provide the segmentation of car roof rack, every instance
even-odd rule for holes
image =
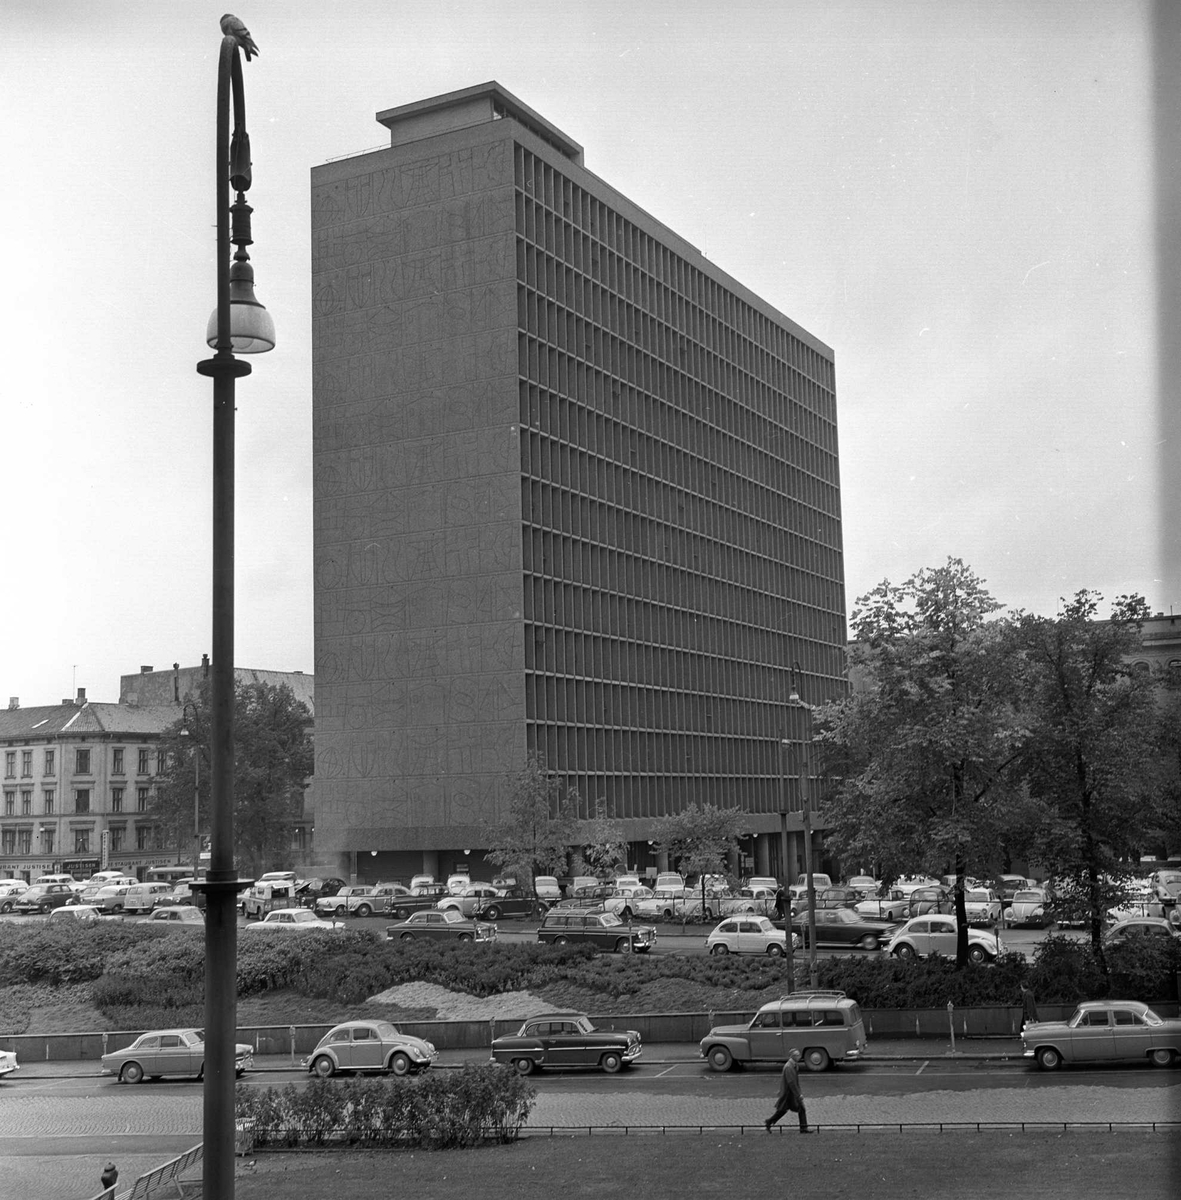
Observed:
[[[780,1001],[792,1000],[801,998],[812,999],[841,999],[846,998],[846,994],[843,990],[825,989],[800,989],[780,997]]]

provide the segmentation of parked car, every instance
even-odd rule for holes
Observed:
[[[373,899],[374,885],[353,885],[342,887],[336,894],[318,899],[313,906],[315,914],[322,917],[333,915],[340,918],[350,915],[371,915],[375,907]]]
[[[451,895],[461,895],[471,882],[469,869],[465,866],[462,871],[454,871],[448,875],[445,886]]]
[[[897,887],[887,888],[884,894],[859,900],[854,906],[854,911],[863,916],[892,921],[901,921],[907,919],[909,912],[909,893]]]
[[[422,887],[427,887],[435,885],[436,881],[434,875],[429,873],[420,873],[412,876],[409,885],[412,890]],[[445,885],[440,885],[445,890]]]
[[[23,880],[17,879],[5,879],[0,881],[0,913],[6,913],[11,912],[18,898],[27,890],[29,885]]]
[[[203,929],[205,921],[204,912],[194,905],[171,905],[157,908],[150,916],[139,919],[136,923],[171,929]]]
[[[466,917],[471,917],[478,904],[501,894],[501,890],[493,887],[489,881],[472,881],[461,892],[448,894],[437,901],[435,907],[442,911],[451,909]]]
[[[16,1053],[12,1051],[0,1051],[0,1080],[20,1069]]]
[[[494,889],[491,895],[477,898],[470,914],[478,921],[495,922],[505,918],[520,918],[535,919],[544,914],[547,905],[522,889],[514,887],[507,889]]]
[[[60,923],[64,921],[74,921],[85,922],[101,920],[113,920],[117,919],[115,914],[109,913],[92,905],[77,904],[58,907],[49,912],[48,918],[51,923]]]
[[[25,914],[35,913],[46,914],[58,907],[77,904],[79,896],[69,885],[61,883],[35,884],[28,888],[17,897],[13,905],[12,911]]]
[[[122,1083],[139,1084],[146,1077],[156,1079],[166,1076],[184,1076],[200,1080],[204,1077],[205,1054],[204,1031],[199,1029],[173,1029],[147,1032],[139,1036],[129,1047],[102,1055],[100,1073],[113,1075]],[[253,1066],[253,1046],[240,1043],[235,1046],[235,1072],[238,1077]]]
[[[341,1071],[376,1071],[401,1076],[431,1068],[439,1053],[433,1044],[422,1039],[403,1034],[390,1022],[382,1020],[351,1021],[337,1026],[321,1038],[312,1052],[300,1064],[310,1073],[325,1079]]]
[[[608,1073],[616,1073],[637,1060],[643,1054],[639,1032],[597,1029],[586,1015],[577,1013],[548,1013],[525,1021],[515,1035],[503,1035],[492,1040],[491,1061],[512,1065],[519,1074],[528,1075],[541,1068],[562,1067],[596,1067]]]
[[[764,954],[773,957],[784,956],[787,951],[787,933],[784,929],[776,927],[768,917],[750,913],[728,917],[718,924],[705,940],[707,953],[714,955],[739,954]],[[793,948],[799,945],[800,938],[793,933]]]
[[[957,952],[958,925],[954,917],[936,914],[909,919],[890,939],[885,946],[886,951],[900,958],[926,957],[934,952],[953,959]],[[970,928],[968,932],[968,956],[971,962],[980,963],[995,960],[1001,951],[999,939],[991,932]]]
[[[1011,874],[1003,874],[998,876],[991,882],[990,886],[998,895],[1003,907],[1009,906],[1018,891],[1027,890],[1033,886],[1033,882],[1024,876]]]
[[[123,898],[123,911],[130,916],[145,915],[152,912],[161,898],[171,894],[173,887],[165,882],[144,882],[129,886]]]
[[[876,951],[892,936],[898,925],[894,922],[864,916],[850,908],[817,909],[815,916],[815,924],[817,945],[844,946],[855,946],[868,951]],[[798,933],[798,938],[804,946],[808,946],[809,930],[808,914],[805,910],[791,919],[792,929]]]
[[[680,873],[671,872],[658,873],[652,886],[654,892],[664,889],[686,889],[686,881]]]
[[[305,908],[283,908],[270,910],[260,921],[248,924],[244,927],[244,932],[309,932],[339,929],[343,927],[317,917],[313,911]]]
[[[872,877],[867,875],[852,875],[845,882],[845,886],[858,892],[861,900],[873,898],[879,893],[880,883]]]
[[[1004,909],[1004,920],[1009,927],[1026,926],[1046,927],[1054,924],[1053,911],[1046,894],[1043,890],[1028,889],[1015,892],[1011,904]]]
[[[1176,905],[1181,895],[1181,870],[1167,869],[1154,872],[1150,878],[1150,885],[1152,894],[1158,902],[1167,907]]]
[[[76,892],[80,892],[83,886],[82,882],[77,880],[70,874],[47,874],[39,876],[33,881],[33,885],[65,884]]]
[[[650,897],[637,899],[632,906],[634,916],[644,920],[695,920],[699,919],[714,920],[720,916],[723,903],[730,898],[728,893],[708,892],[703,906],[700,890],[678,887],[656,888]]]
[[[758,1061],[785,1062],[791,1050],[799,1050],[806,1068],[813,1071],[823,1071],[836,1062],[856,1060],[866,1049],[866,1034],[859,1006],[841,991],[823,990],[802,990],[762,1006],[749,1023],[713,1027],[700,1043],[700,1053],[714,1071],[729,1071],[738,1063]]]
[[[408,895],[398,895],[391,898],[385,912],[399,921],[405,920],[414,912],[434,909],[439,902],[448,896],[446,885],[436,884],[421,884],[411,886]]]
[[[1181,940],[1181,931],[1166,919],[1145,917],[1127,919],[1117,922],[1105,931],[1102,937],[1102,944],[1105,948],[1144,938],[1171,938]]]
[[[948,914],[954,912],[954,903],[952,892],[940,885],[933,887],[922,887],[914,889],[909,895],[908,906],[908,916],[914,917],[932,913]]]
[[[1067,1021],[1026,1023],[1021,1032],[1024,1056],[1033,1058],[1042,1069],[1053,1070],[1065,1063],[1148,1059],[1154,1066],[1169,1067],[1181,1052],[1181,1019],[1164,1019],[1142,1002],[1106,999],[1080,1003]]]
[[[1002,910],[1001,902],[994,892],[986,888],[975,888],[965,891],[965,910],[969,925],[996,926],[1000,919]]]
[[[788,890],[790,896],[793,901],[808,896],[808,882],[807,873],[797,875],[797,881],[791,885]],[[832,879],[826,874],[813,871],[812,876],[814,890],[818,893],[825,888],[832,886]]]
[[[139,881],[133,877],[125,876],[118,872],[113,875],[107,874],[101,879],[92,878],[83,884],[78,892],[79,902],[83,904],[94,904],[101,890],[105,887],[120,887],[129,888],[137,885]]]
[[[336,895],[342,887],[348,886],[346,881],[336,877],[323,878],[319,877],[313,877],[296,883],[296,902],[299,906],[313,908],[318,900]]]
[[[717,900],[723,916],[736,915],[742,913],[755,913],[766,916],[775,916],[778,888],[759,885],[741,887],[735,895]]]
[[[540,875],[534,877],[534,892],[538,898],[545,901],[549,904],[553,904],[562,898],[562,894],[557,877],[550,875]]]
[[[603,911],[614,913],[626,922],[632,920],[636,913],[637,906],[643,901],[653,899],[653,891],[645,885],[617,885],[602,902]]]
[[[626,925],[617,915],[607,912],[581,909],[567,909],[557,906],[547,912],[537,933],[537,941],[546,943],[560,944],[585,942],[596,945],[601,949],[619,952],[647,952],[656,943],[656,929],[646,925]]]
[[[428,909],[412,913],[404,920],[386,927],[386,940],[412,941],[417,939],[446,941],[475,942],[490,942],[497,939],[496,925],[466,918],[453,909],[446,910]]]
[[[104,885],[90,899],[90,903],[109,912],[119,913],[123,912],[125,896],[131,884],[124,882]]]

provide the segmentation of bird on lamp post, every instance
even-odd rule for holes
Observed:
[[[220,28],[224,34],[235,39],[245,55],[248,62],[256,55],[261,54],[249,31],[241,19],[232,14],[227,13],[221,17]]]

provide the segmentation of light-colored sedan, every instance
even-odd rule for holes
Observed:
[[[714,955],[737,954],[760,954],[775,957],[785,956],[787,949],[787,935],[784,929],[776,927],[769,918],[751,913],[726,918],[707,936],[705,943],[707,952]],[[793,947],[799,947],[799,937],[793,934]]]
[[[114,1075],[121,1083],[138,1084],[146,1077],[155,1079],[170,1075],[203,1079],[205,1063],[205,1044],[203,1030],[190,1028],[152,1031],[140,1035],[129,1047],[103,1055],[101,1059],[101,1073]],[[235,1072],[239,1077],[253,1065],[253,1045],[237,1044],[235,1050]]]
[[[978,925],[995,926],[1000,919],[1002,907],[999,898],[989,889],[971,889],[965,892],[965,909],[969,925]]]
[[[891,888],[885,896],[877,896],[861,900],[854,905],[854,911],[860,915],[884,920],[897,921],[906,919],[909,913],[909,892],[899,888]]]
[[[890,939],[884,947],[886,952],[904,959],[939,954],[952,959],[957,955],[958,926],[954,917],[940,914],[928,914],[908,920]],[[968,933],[968,959],[976,964],[995,960],[1002,950],[999,938],[991,932],[969,928]]]
[[[52,910],[48,917],[50,924],[60,924],[66,922],[72,922],[109,921],[118,919],[116,914],[110,913],[91,905],[80,904],[71,906],[65,906]]]
[[[202,910],[192,905],[173,905],[163,908],[158,908],[148,917],[138,919],[136,923],[171,929],[204,929],[205,919]]]
[[[436,906],[440,911],[453,910],[468,918],[472,916],[476,907],[483,901],[490,901],[500,894],[501,889],[494,888],[490,882],[474,881],[464,886],[460,892],[447,895],[437,902]]]
[[[394,1025],[385,1020],[351,1021],[335,1027],[321,1039],[311,1054],[303,1059],[301,1065],[309,1072],[326,1079],[340,1071],[370,1071],[387,1072],[399,1076],[429,1068],[438,1057],[438,1052],[432,1043],[400,1033]]]
[[[20,1069],[16,1053],[12,1051],[0,1051],[0,1079]]]
[[[1163,1019],[1146,1005],[1138,1001],[1099,1000],[1081,1003],[1067,1022],[1028,1022],[1021,1031],[1025,1057],[1032,1057],[1042,1069],[1053,1070],[1065,1063],[1147,1059],[1158,1067],[1168,1067],[1181,1052],[1181,1019]]]
[[[301,908],[272,909],[260,921],[245,925],[245,931],[265,931],[304,932],[339,929],[344,927],[318,918],[312,910]]]
[[[1031,925],[1038,927],[1045,927],[1054,924],[1047,894],[1043,890],[1037,889],[1018,890],[1014,895],[1011,904],[1004,911],[1004,919],[1009,926]]]

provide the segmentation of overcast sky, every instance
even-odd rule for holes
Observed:
[[[375,112],[494,79],[585,147],[585,165],[835,350],[847,599],[959,556],[1006,606],[1051,615],[1077,589],[1142,593],[1154,610],[1181,609],[1176,575],[1159,561],[1156,270],[1154,253],[1152,39],[1147,3],[1055,1],[843,3],[826,0],[401,0],[241,0],[261,56],[243,67],[253,156],[256,292],[274,316],[280,342],[237,387],[237,664],[244,667],[313,671],[309,169],[329,159],[389,143]],[[215,90],[223,1],[0,0],[0,81],[6,182],[0,201],[8,267],[0,461],[6,498],[0,633],[0,698],[51,704],[85,686],[92,700],[116,700],[120,673],[196,663],[210,648],[211,382],[195,373],[215,296],[214,179]]]

